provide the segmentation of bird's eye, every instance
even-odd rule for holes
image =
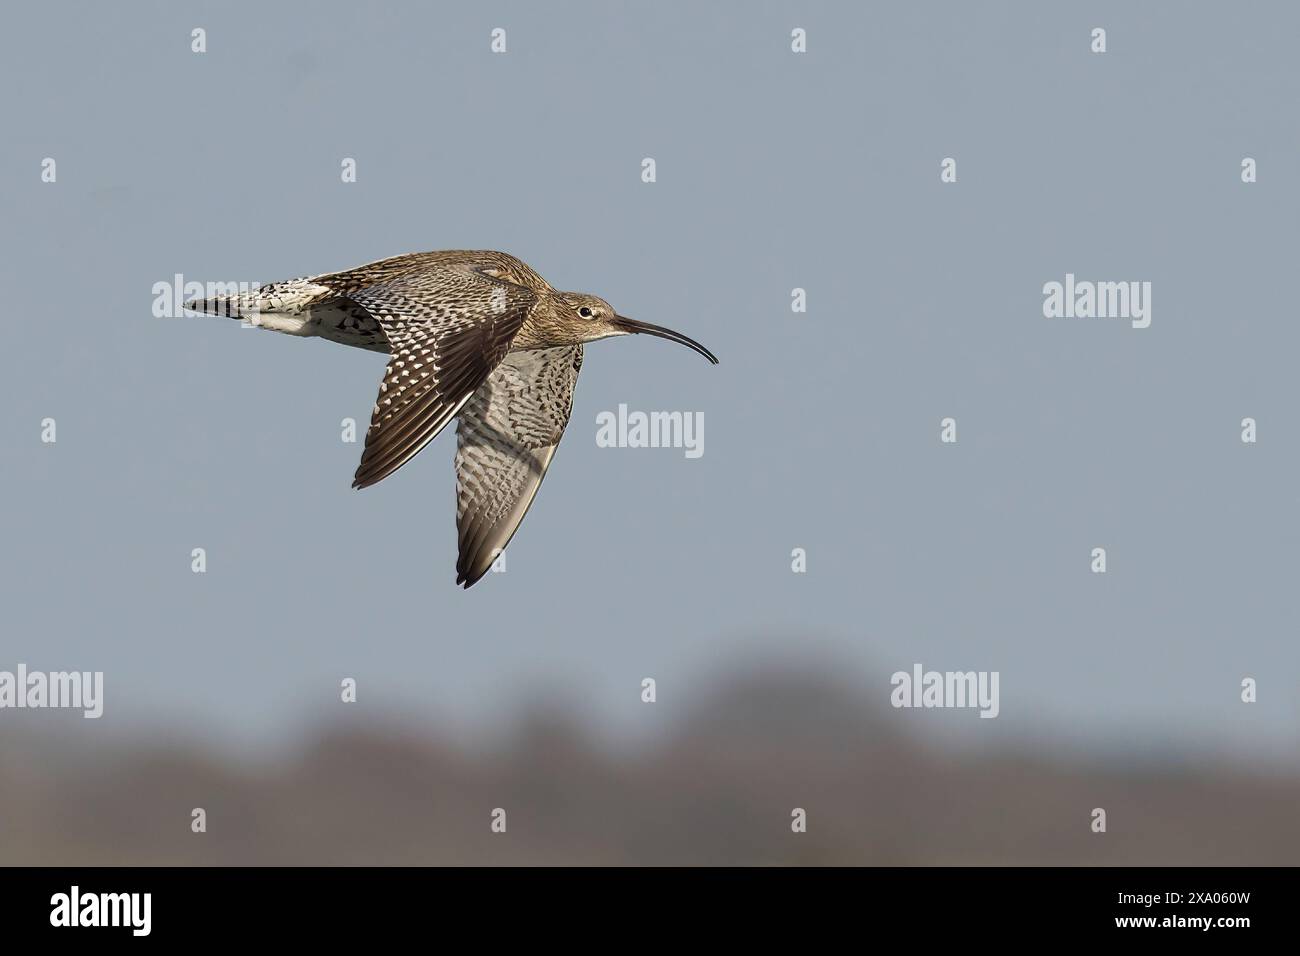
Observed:
[[[579,315],[585,318],[588,318],[592,316],[592,310],[588,307],[584,306],[579,309]]]

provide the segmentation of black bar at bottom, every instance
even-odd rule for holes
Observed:
[[[876,938],[898,932],[916,940],[1072,938],[1079,935],[1181,940],[1196,935],[1225,943],[1260,930],[1282,931],[1290,921],[1295,873],[1292,869],[1188,868],[663,869],[198,868],[13,868],[0,871],[0,921],[6,940],[69,937],[92,943],[115,937],[204,942],[258,940],[281,936],[326,942],[398,940],[421,928],[441,935],[454,925],[472,932],[557,931],[577,937],[600,926],[661,938],[666,930],[726,932],[735,938],[844,932]]]

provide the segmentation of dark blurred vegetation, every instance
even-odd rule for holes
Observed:
[[[1222,762],[1157,762],[1133,751],[1122,759],[934,745],[904,722],[860,704],[860,695],[829,680],[774,671],[719,686],[659,744],[626,748],[614,757],[553,706],[529,712],[503,746],[477,749],[396,724],[357,730],[331,724],[290,760],[245,763],[173,744],[57,745],[9,721],[0,725],[0,864],[1293,864],[1300,860],[1300,777]],[[490,812],[497,806],[507,810],[508,833],[490,833]],[[190,833],[192,807],[207,809],[208,833]],[[1090,811],[1105,807],[1109,833],[1090,833]],[[808,811],[808,833],[790,832],[793,807]]]

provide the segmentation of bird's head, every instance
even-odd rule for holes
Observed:
[[[718,360],[709,350],[696,341],[683,334],[667,328],[635,320],[618,314],[608,302],[597,296],[585,293],[566,292],[561,295],[566,308],[565,325],[570,325],[580,342],[589,342],[608,337],[629,334],[647,334],[683,344],[704,356],[712,363],[717,364]]]

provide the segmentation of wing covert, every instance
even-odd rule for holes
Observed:
[[[379,482],[406,463],[434,438],[504,358],[535,297],[522,287],[458,269],[435,268],[404,274],[390,281],[349,291],[344,298],[362,307],[377,321],[389,343],[390,358],[372,415],[360,463],[352,487],[363,488]]]

